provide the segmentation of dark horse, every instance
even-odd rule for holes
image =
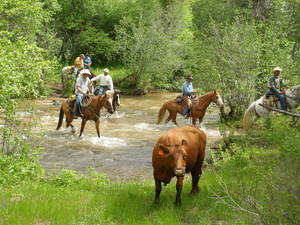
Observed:
[[[108,112],[112,114],[117,107],[117,100],[114,108],[113,103],[114,92],[112,91],[107,91],[104,95],[98,96],[93,96],[91,97],[91,101],[89,105],[85,107],[80,107],[80,115],[79,115],[82,119],[80,133],[79,137],[80,136],[81,136],[84,129],[85,125],[88,120],[93,120],[95,121],[95,125],[97,132],[99,138],[100,136],[99,126],[100,122],[100,110],[103,106],[108,109]],[[66,117],[66,127],[67,127],[71,126],[72,130],[72,132],[75,132],[73,125],[70,123],[72,122],[74,118],[72,114],[72,110],[74,103],[74,101],[67,100],[62,103],[59,115],[59,119],[58,124],[56,130],[58,130],[61,126],[63,121],[64,113]]]
[[[194,99],[192,104],[191,111],[192,122],[194,126],[196,123],[198,119],[200,124],[201,123],[204,116],[207,108],[210,104],[212,102],[216,103],[219,107],[223,107],[223,103],[222,99],[219,94],[215,91],[212,91]],[[169,115],[165,122],[167,123],[171,120],[178,126],[177,122],[176,121],[177,113],[178,113],[182,114],[184,109],[184,105],[176,102],[176,99],[172,99],[163,104],[163,105],[160,109],[158,115],[157,124],[159,124],[162,120],[166,111],[168,111]]]

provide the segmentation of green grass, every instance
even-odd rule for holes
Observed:
[[[77,187],[60,187],[54,184],[41,182],[25,182],[13,187],[3,188],[0,194],[0,198],[3,206],[0,212],[1,224],[33,224],[38,221],[48,224],[137,224],[210,224],[214,221],[222,221],[226,220],[226,224],[236,224],[233,219],[233,212],[223,205],[212,199],[210,191],[204,181],[213,179],[209,173],[203,176],[202,191],[198,196],[189,196],[189,192],[191,187],[190,179],[184,186],[182,207],[176,207],[173,203],[175,199],[175,182],[168,186],[163,188],[161,196],[161,203],[158,207],[153,204],[154,194],[154,187],[153,182],[99,185],[97,189],[88,190]],[[203,223],[206,221],[211,221],[208,223]]]

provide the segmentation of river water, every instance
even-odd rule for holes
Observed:
[[[108,118],[101,118],[100,127],[100,132],[101,138],[97,137],[94,121],[89,121],[86,125],[82,137],[78,138],[78,133],[81,121],[80,119],[73,121],[76,131],[73,135],[69,129],[65,129],[65,122],[59,131],[55,130],[57,124],[60,105],[53,104],[53,100],[59,103],[65,99],[57,98],[50,98],[46,100],[27,101],[20,105],[17,113],[19,118],[26,122],[32,133],[40,136],[40,138],[33,139],[43,148],[40,161],[42,166],[49,171],[56,171],[62,168],[71,169],[84,174],[88,173],[88,168],[94,168],[94,171],[107,175],[112,181],[137,180],[144,180],[152,177],[152,168],[151,161],[152,151],[155,144],[160,135],[164,132],[176,126],[171,122],[167,124],[156,125],[155,123],[158,111],[164,102],[178,95],[178,93],[154,93],[143,96],[121,96],[121,105],[119,111]],[[208,146],[212,145],[216,140],[220,139],[217,122],[219,118],[217,108],[213,103],[209,107],[201,127],[206,131],[208,142]],[[180,126],[192,124],[190,120],[178,115],[177,120]]]

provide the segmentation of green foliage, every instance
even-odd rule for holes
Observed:
[[[17,184],[22,181],[27,180],[38,180],[44,174],[44,170],[41,167],[38,162],[38,155],[34,152],[38,150],[33,151],[32,147],[27,144],[24,144],[23,141],[19,141],[18,146],[18,152],[12,153],[7,155],[7,154],[0,153],[0,185],[13,185]]]
[[[173,71],[179,69],[182,59],[185,54],[183,46],[183,42],[181,38],[182,30],[185,26],[183,22],[182,17],[177,15],[182,5],[178,4],[175,4],[166,10],[159,9],[149,17],[141,17],[137,24],[129,17],[125,18],[117,29],[117,51],[121,56],[122,62],[127,65],[130,70],[137,76],[137,88],[146,90],[153,87],[169,88],[172,84],[173,78]]]
[[[108,37],[108,33],[103,32],[105,31],[94,29],[96,28],[86,28],[88,29],[82,32],[78,35],[77,40],[78,45],[77,47],[80,52],[91,52],[90,56],[95,59],[97,59],[93,62],[104,65],[105,64],[112,58],[114,41]]]

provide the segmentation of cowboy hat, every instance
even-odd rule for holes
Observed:
[[[90,69],[84,69],[80,71],[80,75],[86,74],[91,75],[91,74],[89,70]]]
[[[103,71],[107,73],[109,73],[109,69],[105,68]]]
[[[273,72],[277,71],[281,72],[283,70],[279,67],[275,67],[273,70]]]

